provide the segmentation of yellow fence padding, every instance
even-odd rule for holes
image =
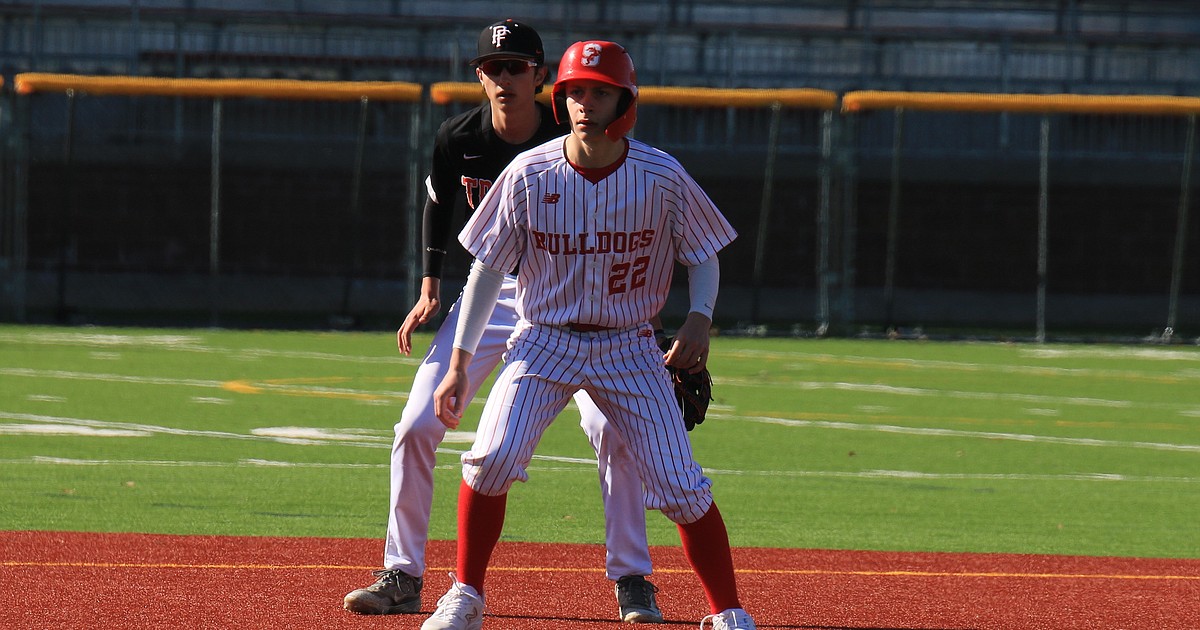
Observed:
[[[121,76],[89,76],[64,74],[25,73],[16,75],[14,84],[17,94],[31,94],[37,92],[62,92],[70,90],[97,95],[154,96],[176,96],[206,98],[246,97],[253,98],[315,100],[356,100],[360,99],[415,102],[420,100],[422,89],[421,84],[398,82],[365,82],[309,81],[285,79],[185,79]]]
[[[1200,97],[1139,95],[1022,94],[952,93],[916,92],[853,91],[844,95],[842,101],[842,113],[853,113],[873,110],[902,108],[916,110],[972,112],[1056,113],[1182,115],[1200,113]]]
[[[697,87],[674,87],[646,86],[639,88],[638,103],[702,108],[709,107],[768,107],[777,102],[786,107],[824,109],[835,109],[838,98],[836,93],[818,89],[728,89]],[[430,94],[433,102],[439,104],[481,102],[486,98],[480,83],[469,82],[441,82],[432,85]],[[550,103],[550,89],[548,85],[536,98],[545,103]]]
[[[440,82],[430,85],[430,96],[433,102],[440,105],[445,105],[450,103],[481,102],[487,99],[482,86],[479,82]]]
[[[184,79],[149,77],[24,73],[15,76],[14,87],[18,94],[75,91],[98,95],[153,96],[178,96],[204,98],[248,97],[305,100],[374,100],[416,102],[421,99],[423,87],[416,83],[380,82],[309,81],[285,79]],[[977,112],[1190,115],[1200,113],[1200,97],[1143,95],[1024,94],[854,91],[841,96],[841,112],[851,114],[865,111],[902,108],[913,110]],[[702,108],[763,108],[778,104],[783,107],[832,110],[838,107],[838,93],[816,89],[763,89],[645,86],[638,89],[641,104]],[[485,96],[478,82],[441,82],[430,85],[430,97],[436,104],[484,102]],[[549,85],[537,98],[542,102],[549,103]]]
[[[830,110],[836,107],[838,99],[836,92],[814,89],[730,89],[695,87],[659,87],[649,86],[639,89],[639,102],[647,104],[664,104],[689,107],[769,107],[777,103],[784,107],[818,109]]]

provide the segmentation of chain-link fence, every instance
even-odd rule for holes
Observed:
[[[898,93],[696,89],[644,87],[636,136],[677,155],[730,218],[742,236],[723,253],[723,325],[839,334],[943,326],[1005,326],[1043,339],[1047,331],[1102,329],[1130,336],[1178,329],[1185,335],[1195,325],[1200,288],[1195,221],[1188,222],[1197,99],[1115,99],[1124,107],[1098,108],[1106,97],[1079,97],[1080,107],[1064,106],[1053,97],[1017,96],[1033,108],[988,103],[986,95],[921,94],[949,106],[890,102]],[[42,321],[137,321],[233,325],[258,321],[310,326],[390,326],[407,308],[417,281],[418,213],[430,136],[441,118],[480,101],[477,86],[459,83],[458,98],[429,100],[439,87],[410,84],[405,99],[324,97],[320,90],[363,90],[375,84],[290,81],[153,80],[22,75],[30,87],[10,105],[6,181],[14,182],[4,224],[13,228],[5,249],[6,317]],[[105,92],[101,84],[139,85],[141,80],[169,86],[161,92]],[[450,285],[467,273],[464,253],[446,269]],[[280,97],[280,84],[312,91]]]

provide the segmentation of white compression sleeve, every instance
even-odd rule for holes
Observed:
[[[688,276],[690,304],[690,312],[697,312],[712,320],[714,309],[719,288],[720,270],[717,257],[715,255],[698,265],[688,267]]]
[[[461,297],[461,309],[455,333],[454,347],[474,354],[497,302],[504,278],[504,273],[488,267],[479,261],[474,261]]]

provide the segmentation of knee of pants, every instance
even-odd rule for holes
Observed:
[[[402,413],[400,421],[394,425],[395,447],[404,444],[421,444],[435,448],[444,440],[447,429],[436,416],[431,405],[407,405]]]
[[[667,496],[655,492],[648,488],[645,497],[645,507],[650,510],[658,510],[671,521],[677,524],[688,524],[700,519],[711,507],[713,503],[713,497],[711,491],[711,481],[704,477],[699,487],[675,492]]]
[[[712,504],[711,496],[707,502],[699,505],[693,504],[674,506],[668,508],[664,508],[662,512],[670,521],[676,524],[686,525],[697,521],[705,515]]]
[[[506,494],[516,481],[525,482],[528,478],[525,468],[510,462],[497,460],[493,457],[476,457],[469,451],[461,456],[463,468],[463,480],[475,491],[488,496],[495,496]]]

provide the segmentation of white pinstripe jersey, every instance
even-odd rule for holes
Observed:
[[[675,261],[692,266],[706,261],[735,239],[737,234],[703,190],[673,157],[644,143],[629,138],[627,154],[615,171],[593,184],[566,161],[563,138],[557,138],[519,155],[507,166],[458,237],[466,249],[485,265],[506,272],[518,269],[518,314],[529,322],[554,325],[577,323],[622,328],[642,324],[661,311],[666,302]]]

